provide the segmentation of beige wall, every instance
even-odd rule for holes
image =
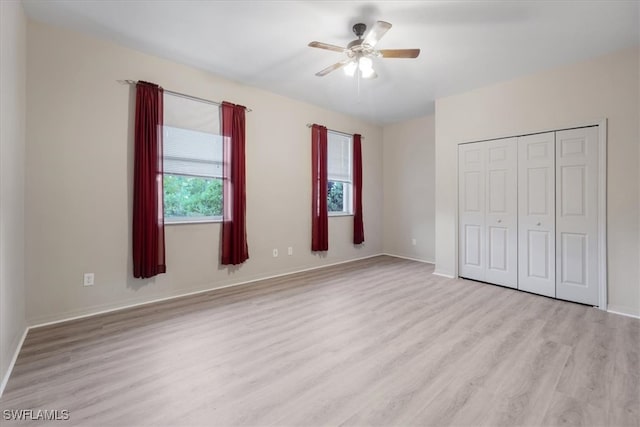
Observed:
[[[435,221],[434,217],[435,171],[434,159],[435,153],[435,119],[433,115],[423,117],[387,126],[383,128],[384,214],[384,253],[422,260],[433,263],[435,259]],[[416,239],[416,244],[412,245],[412,239]]]
[[[26,20],[20,1],[0,1],[0,62],[1,66],[0,79],[0,382],[0,395],[4,386],[5,375],[25,329],[24,230],[25,113],[26,29]]]
[[[26,274],[28,283],[27,318],[33,324],[130,304],[368,256],[382,253],[382,128],[340,114],[222,79],[205,72],[89,37],[30,21],[28,43],[27,151],[26,234],[28,264]],[[248,106],[253,110],[247,117],[247,220],[250,260],[237,269],[220,268],[218,264],[219,224],[166,226],[167,273],[151,280],[132,279],[130,234],[131,230],[132,177],[133,88],[117,83],[116,79],[137,79],[155,82],[169,89],[215,100],[227,100]],[[311,254],[310,246],[310,133],[306,123],[320,122],[333,129],[363,134],[364,193],[363,198],[366,241],[361,248],[352,245],[352,217],[329,218],[330,249],[326,257]],[[94,272],[96,284],[92,287],[82,287],[83,272]],[[287,246],[294,246],[294,256],[287,256]],[[272,258],[272,248],[279,248],[279,258]]]
[[[640,293],[638,284],[640,187],[638,172],[638,51],[625,52],[438,100],[436,114],[381,128],[356,119],[216,77],[209,73],[78,34],[37,23],[29,23],[27,111],[28,115],[26,215],[27,291],[27,319],[33,324],[358,258],[383,252],[436,262],[438,273],[456,275],[456,145],[460,142],[559,128],[609,118],[609,292],[611,309],[640,314]],[[130,227],[131,205],[133,90],[115,81],[128,78],[153,81],[173,90],[208,98],[242,103],[255,110],[247,115],[248,230],[251,259],[239,269],[222,269],[217,265],[219,224],[175,225],[166,228],[168,273],[152,280],[133,280],[131,273]],[[309,185],[309,133],[305,123],[320,122],[331,128],[363,134],[364,175],[365,245],[356,249],[351,243],[351,217],[330,218],[330,250],[326,257],[310,254]],[[95,272],[97,285],[85,288],[81,285],[83,272]],[[294,246],[294,256],[286,256],[286,247]],[[280,257],[272,258],[272,248],[279,248]]]
[[[579,124],[596,124],[603,118],[608,118],[608,174],[607,179],[608,213],[607,217],[609,285],[608,299],[610,309],[640,316],[639,235],[640,204],[639,199],[639,88],[639,49],[636,47],[592,60],[475,90],[471,92],[436,100],[436,272],[452,275],[456,275],[457,143],[563,128]]]

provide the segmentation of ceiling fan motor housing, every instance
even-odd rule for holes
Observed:
[[[361,53],[372,53],[370,52],[363,52],[371,50],[369,46],[364,43],[363,36],[367,28],[366,24],[362,23],[358,23],[353,26],[353,31],[359,39],[354,40],[347,45],[348,53],[347,51],[349,57],[357,56]]]
[[[358,38],[362,38],[367,27],[364,23],[358,23],[354,25],[352,29],[355,34]]]
[[[350,52],[360,51],[364,49],[365,45],[364,46],[364,42],[362,39],[358,39],[351,42],[347,45],[347,50]]]

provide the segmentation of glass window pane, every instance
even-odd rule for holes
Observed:
[[[177,218],[200,217],[217,217],[222,216],[222,179],[216,178],[193,177],[165,174],[164,177],[164,214],[166,219]]]
[[[328,183],[328,194],[327,196],[328,212],[344,212],[344,184],[340,182],[330,181]]]

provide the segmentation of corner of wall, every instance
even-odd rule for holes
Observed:
[[[383,130],[383,152],[384,156],[383,171],[383,197],[384,201],[383,220],[384,252],[394,256],[406,257],[431,263],[435,257],[435,201],[434,197],[435,177],[435,121],[433,113],[424,116],[385,126]]]
[[[27,331],[26,324],[26,303],[24,258],[24,211],[26,107],[26,18],[21,1],[0,1],[0,61],[2,68],[0,75],[0,90],[2,94],[0,101],[0,269],[0,379],[0,397],[4,389]]]

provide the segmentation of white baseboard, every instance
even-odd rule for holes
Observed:
[[[3,393],[13,369],[16,361],[20,352],[30,327],[26,327],[23,333],[21,338],[18,343],[15,350],[11,361],[8,367],[7,371],[2,379],[2,381],[0,384],[0,397],[2,397]]]
[[[99,310],[55,320],[37,323],[37,324],[30,325],[29,329],[40,328],[38,327],[48,326],[75,320],[86,318],[118,311],[147,305],[170,300],[204,293],[227,288],[254,283],[260,281],[282,277],[290,275],[324,268],[348,263],[385,255],[381,253],[328,264],[301,269],[284,273],[267,276],[210,288],[158,298],[137,303],[122,305],[111,308]]]
[[[632,314],[620,311],[609,309],[605,310],[609,313],[637,319],[640,319],[640,315]]]
[[[395,254],[387,253],[383,253],[382,255],[398,258],[403,259],[420,262],[422,263],[435,264],[435,262],[433,261],[415,258]]]
[[[388,253],[384,253],[383,255],[414,261],[431,264],[435,265],[435,261],[425,260],[410,257],[399,255]],[[438,276],[447,278],[451,279],[455,278],[454,276],[440,272],[436,270],[431,274]]]
[[[446,278],[453,279],[456,278],[452,275],[444,273],[438,271],[434,271],[432,274],[438,276],[444,277]]]

